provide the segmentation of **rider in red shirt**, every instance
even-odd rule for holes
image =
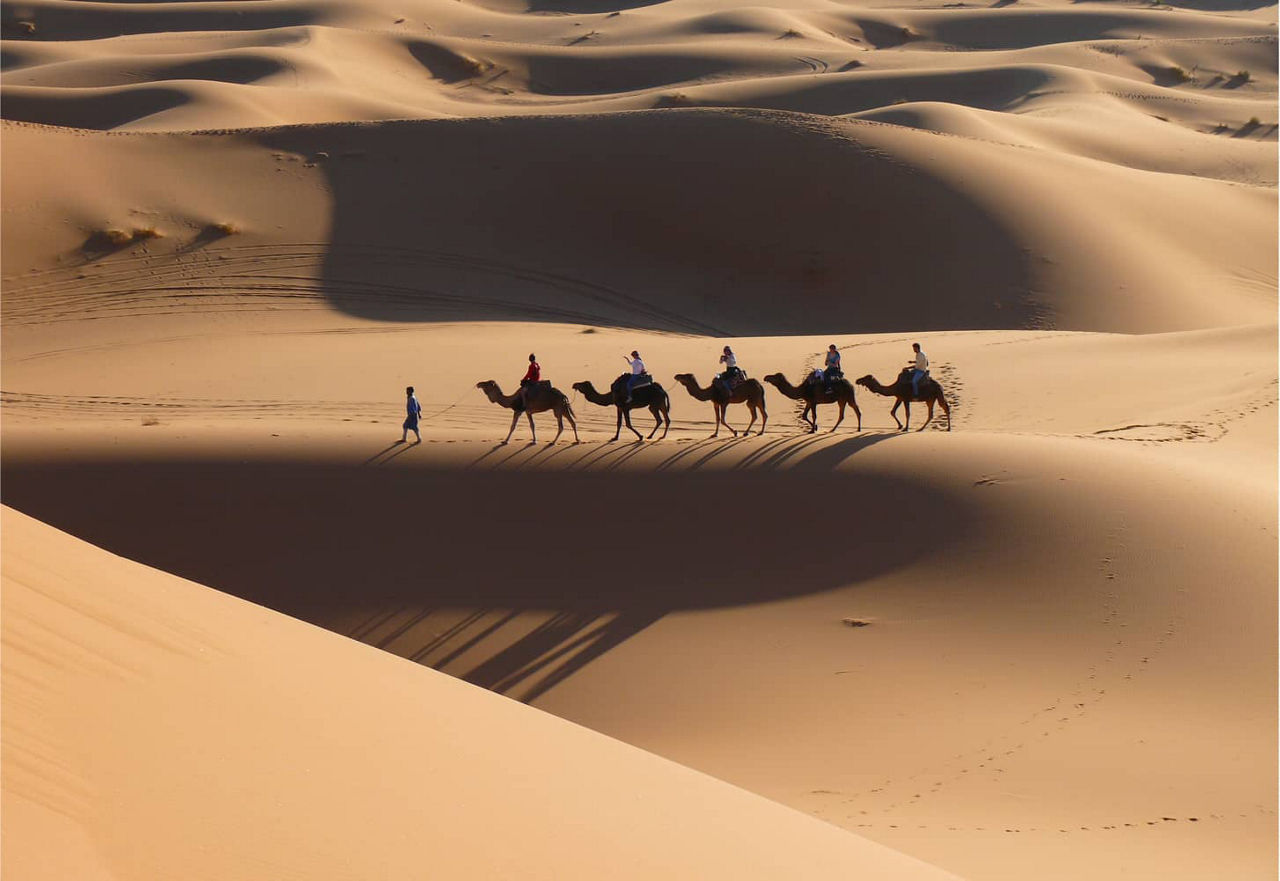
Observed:
[[[522,386],[530,385],[540,381],[540,365],[537,363],[535,354],[530,354],[529,359],[530,364],[526,373],[521,382]]]
[[[537,362],[535,354],[529,354],[529,366],[524,377],[520,380],[520,401],[522,409],[525,404],[527,392],[529,388],[537,384],[540,380],[540,366]]]

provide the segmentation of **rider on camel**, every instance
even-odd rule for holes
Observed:
[[[524,377],[520,381],[520,400],[521,406],[523,409],[528,390],[539,382],[541,378],[540,373],[540,366],[537,361],[535,354],[529,354],[529,366]]]
[[[640,377],[646,373],[646,368],[637,350],[633,350],[629,356],[624,355],[624,358],[628,363],[631,369],[631,375],[628,379],[627,384],[627,395],[625,403],[630,403],[632,399],[632,394],[635,384],[639,381]]]
[[[912,362],[908,362],[908,366],[913,368],[911,379],[913,397],[919,398],[919,383],[922,378],[927,378],[929,374],[929,360],[921,348],[920,343],[913,343],[913,350],[916,356]]]
[[[731,392],[733,387],[742,375],[742,371],[737,365],[736,357],[730,346],[726,345],[719,359],[725,366],[723,371],[718,378],[727,394]]]

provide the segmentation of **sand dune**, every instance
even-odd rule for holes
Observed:
[[[469,4],[431,2],[412,12],[371,3],[319,4],[277,0],[152,4],[42,1],[9,10],[4,115],[10,119],[93,128],[191,129],[364,119],[633,110],[664,106],[746,106],[836,115],[864,112],[903,102],[938,101],[1029,116],[1061,115],[1062,95],[1070,95],[1075,126],[1097,128],[1095,115],[1122,105],[1135,122],[1156,115],[1188,130],[1275,140],[1275,23],[1250,14],[1062,5],[997,8],[832,9],[825,4],[727,10],[705,3],[663,3],[661,7],[602,11],[541,10],[545,15],[519,15],[524,8],[487,9]]]
[[[1253,280],[1275,280],[1275,255],[1263,246],[1275,235],[1275,191],[1136,171],[1070,157],[880,125],[775,114],[689,110],[593,117],[423,122],[175,136],[70,134],[10,124],[9,142],[24,145],[6,166],[5,202],[31,207],[26,227],[6,236],[6,320],[108,304],[114,314],[144,315],[230,297],[241,309],[331,305],[360,316],[406,320],[531,319],[729,334],[1039,326],[1086,330],[1169,330],[1270,321],[1275,302]],[[134,247],[106,246],[99,237],[112,229],[153,229],[164,236]],[[228,192],[209,171],[267,183],[270,188]],[[232,222],[242,233],[216,241],[200,238],[218,220]],[[1207,202],[1219,220],[1171,224],[1168,217],[1196,217]],[[72,141],[92,148],[75,160],[52,145]],[[944,261],[913,260],[918,247],[946,250]],[[153,188],[156,163],[164,163],[164,189]]]
[[[3,9],[1,351],[4,514],[4,869],[30,877],[279,876],[670,877],[1274,878],[1276,862],[1276,6],[1220,0],[1144,5],[1005,0],[990,5],[669,2],[285,0],[149,3],[32,0]],[[677,371],[708,381],[727,342],[754,377],[779,370],[797,382],[837,343],[848,376],[891,381],[920,341],[952,407],[921,434],[899,434],[888,399],[863,387],[839,431],[802,433],[799,405],[769,385],[764,435],[710,439],[713,411],[674,382]],[[582,443],[501,444],[512,418],[475,389],[486,378],[512,389],[531,350],[571,402]],[[635,347],[670,394],[673,427],[664,441],[614,444],[615,414],[571,390],[577,380],[607,387]],[[396,444],[407,384],[424,407],[423,444]]]
[[[5,870],[25,878],[184,876],[199,878],[359,877],[427,873],[475,878],[651,877],[692,872],[704,877],[780,878],[841,876],[918,879],[953,876],[633,748],[251,605],[117,558],[5,509],[4,632]],[[138,829],[148,829],[146,847],[134,845]]]

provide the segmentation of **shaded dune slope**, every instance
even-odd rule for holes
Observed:
[[[756,111],[671,111],[598,116],[341,125],[185,135],[98,135],[7,124],[6,142],[17,147],[4,169],[5,202],[26,212],[23,226],[5,231],[5,321],[42,323],[85,314],[117,317],[170,314],[195,306],[232,310],[334,306],[354,315],[401,321],[480,319],[546,320],[713,334],[1052,327],[1087,330],[1172,330],[1270,320],[1274,307],[1275,259],[1261,243],[1275,237],[1275,192],[1217,182],[1145,173],[1081,159],[876,124]],[[153,229],[163,237],[114,245],[101,238],[107,229]],[[1166,218],[1192,216],[1207,202],[1232,223],[1169,224]],[[256,182],[252,189],[229,192],[209,184],[214,172]],[[71,154],[54,148],[70,142],[92,148]],[[237,231],[232,237],[210,227],[229,220]],[[159,173],[164,187],[133,185]]]

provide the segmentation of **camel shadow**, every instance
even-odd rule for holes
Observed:
[[[104,459],[56,464],[7,456],[0,464],[4,503],[120,555],[359,640],[521,700],[535,700],[595,660],[673,613],[782,600],[862,582],[966,540],[968,496],[949,494],[924,483],[839,468],[847,458],[892,434],[830,439],[793,438],[759,446],[738,468],[722,467],[717,458],[754,441],[705,442],[662,454],[651,446],[615,447],[606,468],[580,469],[597,451],[545,468],[551,453],[522,450],[511,466],[444,468],[419,461],[394,469],[335,464],[201,458],[161,461]],[[795,552],[796,520],[835,491],[854,499],[836,550],[813,555]],[[632,565],[632,532],[638,523],[655,565]],[[927,544],[900,535],[903,522],[912,522],[912,535],[931,534]],[[656,457],[643,468],[620,467],[643,454]],[[727,553],[750,536],[750,553]]]

